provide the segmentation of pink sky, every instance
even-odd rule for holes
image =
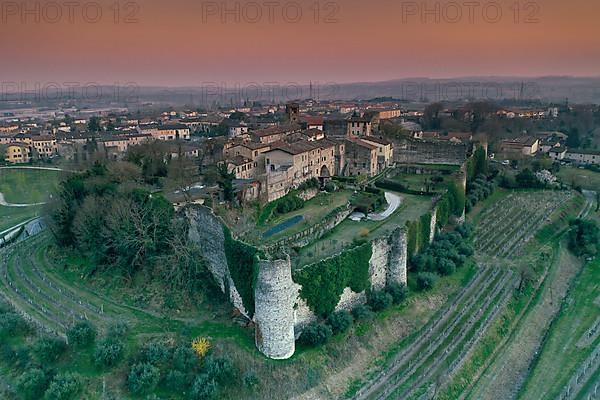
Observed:
[[[40,23],[34,21],[36,11],[21,22],[23,11],[18,1],[19,10],[3,8],[0,22],[1,82],[81,82],[116,83],[134,82],[140,85],[200,85],[205,82],[330,82],[374,81],[411,77],[447,77],[501,75],[537,76],[552,75],[600,76],[600,2],[585,0],[539,0],[537,8],[519,2],[519,22],[515,22],[514,0],[497,0],[503,15],[496,24],[485,20],[482,9],[486,6],[489,18],[493,18],[495,9],[484,0],[475,9],[473,22],[469,22],[469,8],[461,6],[462,16],[456,24],[449,21],[457,14],[447,1],[427,2],[430,9],[439,4],[441,22],[436,23],[432,14],[422,23],[420,15],[402,15],[404,11],[416,11],[410,3],[393,0],[345,0],[326,7],[327,2],[297,1],[303,14],[298,23],[285,21],[282,9],[287,4],[288,18],[293,18],[295,9],[287,0],[275,7],[274,22],[269,22],[269,8],[258,0],[263,16],[256,24],[247,20],[255,17],[255,9],[247,2],[239,2],[240,22],[236,24],[233,13],[224,24],[219,15],[207,15],[203,23],[203,2],[195,0],[172,0],[168,2],[140,2],[135,17],[139,22],[130,24],[115,23],[110,1],[100,1],[102,13],[99,23],[88,23],[83,18],[81,8],[75,10],[73,22],[69,22],[68,9],[62,8],[63,14],[58,23],[49,23],[56,13],[51,9],[43,10],[44,3],[39,3]],[[125,9],[125,0],[120,5],[119,21],[135,9]],[[333,11],[337,23],[322,23],[326,16]],[[314,4],[320,5],[319,23],[315,23]],[[526,17],[532,12],[538,23],[525,23]],[[35,11],[35,2],[29,0],[28,7]],[[88,17],[94,18],[93,8],[88,8]],[[421,1],[416,3],[418,14]],[[234,1],[227,6],[234,9]]]

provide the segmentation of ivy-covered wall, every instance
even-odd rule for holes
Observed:
[[[232,279],[241,297],[245,308],[251,318],[253,317],[255,309],[255,287],[258,274],[258,250],[251,246],[236,240],[232,236],[231,231],[223,224],[224,238],[224,247],[229,271]]]
[[[369,263],[372,256],[372,243],[365,243],[344,252],[339,255],[308,266],[294,273],[293,278],[296,283],[302,286],[299,296],[305,300],[312,311],[321,316],[327,316],[333,312],[338,304],[346,287],[350,287],[354,292],[359,293],[368,289],[370,285],[369,274]]]

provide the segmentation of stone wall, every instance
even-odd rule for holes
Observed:
[[[389,238],[385,237],[386,238],[377,239],[372,242],[372,256],[369,263],[369,273],[371,285],[372,288],[377,291],[382,290],[386,287],[387,281],[387,271],[390,264],[390,249]]]
[[[437,232],[437,207],[436,207],[432,210],[431,214],[430,233],[429,243],[433,243],[435,236]]]
[[[295,350],[295,341],[309,322],[317,320],[317,316],[311,311],[305,300],[300,297],[301,286],[292,281],[292,270],[290,258],[277,260],[259,260],[259,270],[255,290],[255,308],[254,321],[256,325],[255,338],[257,349],[271,359],[286,359],[292,356]],[[202,206],[189,206],[183,212],[190,222],[189,236],[192,241],[199,244],[209,268],[224,293],[229,291],[228,296],[233,305],[248,317],[241,298],[230,275],[225,253],[223,223],[210,209]],[[376,239],[372,242],[372,256],[369,262],[370,281],[373,289],[378,290],[384,289],[390,282],[407,284],[407,234],[403,228],[399,228],[387,237]],[[352,310],[356,305],[366,303],[367,297],[365,292],[357,293],[346,287],[335,310]]]
[[[256,347],[266,356],[273,359],[286,359],[291,357],[295,351],[294,307],[297,296],[296,285],[292,280],[291,271],[291,264],[289,259],[271,261],[262,259],[259,263],[259,270],[255,292],[255,313],[254,320],[256,324],[255,335]]]
[[[390,247],[389,258],[389,264],[387,270],[387,283],[407,284],[407,261],[408,257],[407,252],[407,245],[408,243],[406,231],[400,228],[398,228],[389,238]]]
[[[303,247],[314,241],[319,239],[329,232],[347,218],[352,213],[353,208],[348,205],[348,206],[342,208],[338,211],[326,217],[318,223],[304,230],[279,241],[269,246],[269,253],[278,253],[282,249],[294,247]]]
[[[224,245],[224,240],[223,221],[212,212],[212,210],[206,207],[199,205],[187,207],[183,211],[184,215],[190,223],[188,236],[192,243],[198,244],[207,263],[208,268],[212,274],[223,293],[227,295],[233,305],[246,317],[250,318],[249,314],[244,307],[242,299],[231,277],[227,262]]]
[[[461,143],[455,143],[448,141],[433,141],[403,138],[393,139],[394,145],[394,161],[398,163],[419,164],[438,164],[461,165],[466,161],[469,149],[468,145]]]

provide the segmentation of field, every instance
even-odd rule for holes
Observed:
[[[598,191],[600,190],[600,173],[594,172],[586,169],[582,169],[573,167],[561,167],[560,171],[557,175],[565,184],[572,185],[575,187],[580,187],[584,189]]]
[[[0,191],[7,203],[22,204],[33,204],[46,202],[57,187],[61,176],[61,172],[55,171],[21,169],[0,169]],[[12,227],[39,215],[43,207],[39,205],[25,207],[11,207],[0,205],[0,232]]]
[[[57,189],[60,179],[63,173],[56,171],[25,169],[0,169],[0,193],[3,193],[5,199],[8,203],[27,204],[46,202],[54,191]]]

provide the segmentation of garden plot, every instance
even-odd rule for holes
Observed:
[[[520,256],[524,247],[534,236],[541,227],[550,221],[552,214],[573,197],[570,192],[542,191],[544,192],[534,192],[514,193],[508,196],[481,214],[476,231],[474,244],[476,249],[480,254],[500,258],[510,258]]]
[[[503,303],[510,297],[516,280],[511,271],[492,267],[485,267],[480,269],[469,285],[463,289],[450,305],[440,312],[403,351],[398,354],[392,363],[369,384],[356,394],[355,399],[375,399],[398,398],[407,399],[428,392],[430,383],[439,377],[450,373],[460,365],[462,358],[466,355],[501,308]]]

